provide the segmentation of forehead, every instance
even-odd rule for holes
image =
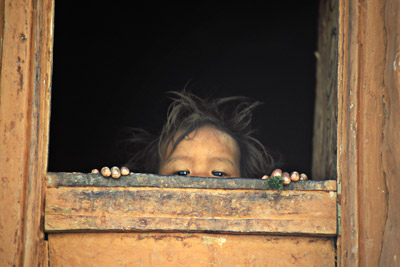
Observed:
[[[167,154],[170,156],[178,154],[195,154],[202,153],[203,156],[211,155],[215,155],[216,153],[231,157],[236,160],[239,158],[240,154],[239,148],[236,141],[228,134],[211,126],[204,126],[197,129],[188,134],[177,144],[175,149],[171,155],[172,144],[169,144]],[[179,131],[174,138],[173,143],[184,131]]]

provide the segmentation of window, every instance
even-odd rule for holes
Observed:
[[[119,128],[131,126],[156,131],[160,129],[165,118],[167,103],[165,91],[179,90],[186,86],[201,96],[213,95],[217,96],[244,95],[265,102],[258,110],[254,125],[259,131],[259,139],[272,151],[277,152],[285,163],[282,168],[289,170],[297,170],[311,174],[313,116],[315,83],[315,58],[317,27],[317,1],[293,3],[289,6],[284,2],[259,6],[252,4],[235,3],[208,5],[204,3],[195,5],[162,5],[138,4],[133,8],[126,5],[104,5],[92,4],[87,1],[77,8],[73,3],[61,1],[56,4],[54,63],[49,171],[75,171],[88,172],[91,168],[121,164],[125,161],[114,148]]]

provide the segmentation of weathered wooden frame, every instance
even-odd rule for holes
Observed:
[[[25,0],[16,1],[10,0],[0,0],[0,29],[1,37],[0,60],[1,66],[0,97],[0,175],[1,179],[0,196],[0,232],[0,266],[36,266],[47,265],[47,244],[44,239],[43,222],[43,211],[44,189],[47,165],[48,137],[49,130],[50,96],[53,38],[53,20],[54,2],[50,0],[39,0],[35,1]]]
[[[398,206],[400,199],[399,191],[400,163],[400,148],[397,144],[400,140],[400,70],[399,66],[400,58],[400,2],[395,0],[383,1],[372,1],[322,0],[320,6],[319,41],[317,76],[317,90],[313,164],[313,177],[337,177],[338,187],[338,266],[399,266],[400,247],[397,242],[400,238],[400,210]],[[322,158],[323,164],[317,164]]]
[[[341,211],[341,232],[338,239],[338,266],[399,266],[400,247],[400,232],[400,179],[400,106],[400,2],[396,0],[380,1],[355,1],[339,0],[338,74],[337,163],[339,207]]]
[[[146,174],[133,174],[117,179],[106,179],[99,174],[51,173],[48,177],[48,187],[46,193],[45,218],[45,232],[52,233],[79,231],[166,231],[229,232],[233,233],[326,236],[334,237],[336,233],[336,181],[301,181],[279,192],[270,188],[260,179],[245,179],[241,178],[229,179],[165,176]]]
[[[130,266],[153,265],[178,266],[187,264],[192,265],[206,265],[218,263],[228,266],[243,264],[285,266],[292,264],[307,266],[316,262],[326,266],[334,266],[335,258],[335,239],[337,228],[336,181],[302,181],[289,185],[279,192],[265,184],[265,180],[257,179],[233,178],[229,179],[133,174],[116,179],[105,178],[98,174],[66,173],[49,173],[46,193],[45,216],[45,230],[49,237],[49,251],[52,264],[61,265],[74,263],[78,265],[91,266],[101,265],[112,266],[119,264]]]
[[[333,138],[337,138],[337,145],[321,152],[317,159],[327,155],[330,159],[320,172],[325,179],[337,175],[339,211],[340,219],[337,254],[338,266],[395,266],[399,260],[400,221],[399,200],[400,154],[400,129],[399,106],[400,44],[399,40],[400,26],[400,4],[397,0],[371,1],[321,0],[321,12],[332,11],[332,7],[337,6],[338,16],[337,36],[331,31],[326,31],[326,36],[337,37],[337,65],[333,64],[328,70],[337,69],[337,87],[328,85],[332,90],[337,89],[337,114],[333,109],[328,117],[337,123],[337,130],[327,139],[331,145]],[[1,65],[0,98],[0,177],[2,185],[0,189],[0,224],[2,233],[0,237],[0,265],[38,266],[47,264],[47,242],[44,238],[43,206],[47,159],[53,30],[53,18],[54,4],[52,0],[21,1],[1,0],[0,5],[0,34],[1,38],[0,61]],[[326,58],[323,51],[318,52],[323,66]],[[335,63],[334,53],[329,61]],[[335,51],[332,45],[328,53]],[[332,75],[327,81],[332,83]],[[321,74],[326,73],[322,67]]]

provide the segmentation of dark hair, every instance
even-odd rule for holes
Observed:
[[[168,145],[172,144],[171,154],[185,136],[203,126],[211,126],[230,135],[238,144],[240,151],[240,171],[242,177],[260,177],[271,171],[274,164],[273,158],[267,153],[265,148],[257,139],[253,137],[254,131],[250,126],[252,118],[252,111],[261,104],[259,101],[253,101],[248,98],[239,96],[211,99],[202,99],[186,91],[179,92],[173,91],[171,99],[173,100],[169,107],[168,111],[167,120],[161,132],[158,136],[152,135],[141,129],[133,129],[129,142],[136,146],[142,144],[143,148],[136,151],[126,166],[135,171],[150,173],[158,173],[161,163],[170,155],[166,155],[167,151]],[[179,136],[176,136],[179,131]]]

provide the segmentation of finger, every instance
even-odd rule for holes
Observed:
[[[282,176],[282,170],[280,169],[276,169],[272,172],[271,177],[276,176]]]
[[[91,173],[96,174],[100,173],[99,172],[99,170],[97,169],[93,169],[91,172]]]
[[[306,174],[302,173],[300,175],[300,180],[303,181],[308,180],[308,178]]]
[[[130,174],[130,173],[129,169],[126,167],[121,167],[121,175],[125,175],[123,176],[128,175]]]
[[[111,168],[111,177],[115,179],[116,179],[120,178],[121,174],[121,172],[119,168],[115,166]]]
[[[269,179],[269,176],[268,175],[264,175],[261,179],[267,179],[265,180]]]
[[[288,172],[283,172],[282,174],[283,184],[286,185],[290,184],[291,181],[290,176]]]
[[[111,170],[107,167],[103,167],[101,170],[101,174],[105,177],[110,177],[111,175]]]
[[[290,174],[290,178],[292,182],[293,181],[295,182],[299,180],[300,178],[300,176],[298,172],[296,171],[294,171]]]

